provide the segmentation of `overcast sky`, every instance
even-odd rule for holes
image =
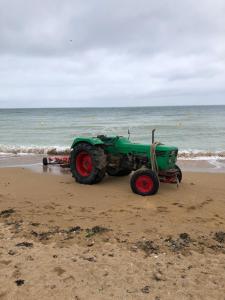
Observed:
[[[0,0],[0,107],[19,107],[118,106],[157,105],[225,104],[225,0],[217,0],[97,0]]]

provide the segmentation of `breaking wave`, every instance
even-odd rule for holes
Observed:
[[[179,151],[178,155],[178,159],[179,158],[183,160],[212,160],[225,159],[225,151],[218,151],[212,152],[208,151],[188,150],[190,151]]]
[[[70,152],[70,148],[61,146],[45,146],[41,147],[37,146],[12,146],[0,145],[0,156],[9,156],[36,155],[60,155],[69,154]],[[192,150],[183,150],[179,151],[178,158],[184,160],[212,160],[225,159],[225,151],[220,151],[212,152],[208,151]]]
[[[66,147],[56,146],[45,146],[41,147],[35,146],[8,146],[0,145],[0,155],[5,155],[3,156],[9,155],[7,156],[14,155],[29,155],[27,154],[34,155],[48,155],[61,155],[70,153],[70,148]]]

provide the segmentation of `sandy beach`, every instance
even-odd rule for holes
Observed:
[[[101,1],[33,1],[0,0],[0,233],[0,300],[225,300],[225,44],[225,1],[184,0],[180,1],[121,1],[115,0]]]
[[[39,173],[20,167],[20,168],[0,168],[0,299],[162,299],[225,299],[225,174],[201,173],[193,173],[185,172],[183,181],[177,190],[176,185],[161,184],[159,193],[152,197],[141,197],[132,193],[129,184],[129,176],[121,178],[106,177],[100,184],[89,186],[76,184],[70,174],[52,175],[48,173]]]

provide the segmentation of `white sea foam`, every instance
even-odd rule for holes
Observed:
[[[49,154],[64,154],[69,152],[70,151],[68,147],[56,146],[45,146],[41,147],[35,146],[12,146],[0,145],[0,155],[3,156],[18,155],[22,156],[22,155]]]
[[[179,158],[183,160],[208,160],[206,161],[212,160],[216,160],[225,159],[225,151],[217,151],[213,152],[209,151],[191,150],[186,150],[182,151],[179,151],[178,155],[178,159]]]

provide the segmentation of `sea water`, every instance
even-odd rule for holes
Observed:
[[[67,149],[71,146],[73,139],[78,136],[95,136],[102,134],[111,136],[116,135],[128,136],[128,129],[130,130],[130,141],[151,144],[151,131],[155,128],[155,139],[165,144],[178,146],[181,154],[185,158],[196,157],[225,157],[225,106],[172,106],[168,107],[135,107],[113,108],[51,108],[29,109],[0,109],[0,156],[31,153],[46,153],[50,150],[55,149],[59,151]]]

